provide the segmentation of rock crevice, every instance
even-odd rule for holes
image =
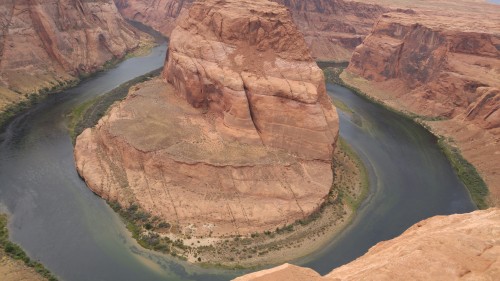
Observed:
[[[310,55],[304,39],[293,23],[289,13],[283,6],[269,1],[206,0],[197,2],[179,19],[179,26],[172,32],[168,56],[162,77],[134,87],[124,101],[114,106],[95,128],[87,129],[76,139],[75,154],[78,171],[93,191],[110,201],[117,201],[125,207],[134,202],[146,211],[176,225],[175,229],[186,234],[198,236],[211,235],[216,236],[241,235],[275,229],[317,211],[327,196],[332,185],[332,156],[338,132],[338,116],[326,93],[323,74]]]

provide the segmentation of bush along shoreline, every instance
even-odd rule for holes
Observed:
[[[32,260],[24,251],[19,245],[10,241],[9,238],[8,227],[7,229],[8,219],[6,214],[0,214],[0,251],[3,251],[9,258],[22,261],[27,266],[34,269],[38,274],[50,281],[57,281],[58,279],[47,269],[43,266],[40,262]]]
[[[489,193],[488,187],[474,166],[461,155],[460,150],[451,144],[452,140],[436,134],[430,128],[424,121],[439,121],[439,119],[422,116],[413,113],[400,110],[389,106],[383,102],[367,94],[356,87],[346,83],[340,76],[346,67],[328,66],[323,69],[327,83],[332,83],[337,84],[350,90],[356,94],[395,113],[416,123],[424,128],[437,138],[437,144],[452,166],[455,172],[466,188],[473,202],[478,209],[487,209],[489,206],[487,200]]]
[[[352,147],[340,137],[335,157],[332,163],[335,177],[328,198],[316,212],[304,218],[268,231],[253,233],[249,235],[212,238],[210,234],[206,237],[193,237],[183,233],[175,222],[167,222],[156,216],[151,215],[136,204],[132,203],[125,207],[114,201],[108,201],[109,206],[118,214],[137,243],[144,248],[167,254],[182,260],[198,264],[204,267],[211,267],[227,269],[247,269],[254,268],[264,265],[284,262],[282,253],[292,254],[296,258],[309,254],[311,249],[325,244],[350,223],[356,214],[356,210],[368,195],[369,188],[368,175],[363,163]],[[354,171],[357,176],[349,177]],[[313,241],[320,240],[320,236],[323,241],[318,243]],[[211,244],[206,242],[212,240]]]
[[[6,105],[0,112],[0,132],[2,132],[11,121],[17,116],[25,112],[44,100],[51,95],[60,93],[67,89],[74,87],[102,72],[113,68],[125,60],[132,57],[143,55],[149,51],[154,47],[167,40],[165,37],[160,38],[152,37],[156,40],[142,42],[135,48],[129,51],[122,56],[113,58],[106,62],[104,64],[93,71],[88,73],[81,73],[77,75],[72,79],[64,81],[58,81],[51,86],[43,88],[36,92],[24,94],[24,98],[16,102]]]

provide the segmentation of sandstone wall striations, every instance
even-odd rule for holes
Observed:
[[[0,3],[0,109],[7,104],[24,98],[24,94],[31,93],[36,93],[43,89],[49,89],[75,79],[81,74],[91,73],[101,68],[107,61],[124,56],[127,51],[137,47],[141,38],[146,36],[133,28],[122,18],[112,0],[106,1],[46,0],[48,1],[6,0]]]
[[[197,3],[192,6],[189,12],[172,33],[168,61],[163,75],[190,104],[220,116],[220,124],[216,123],[219,132],[224,138],[250,144],[263,144],[268,147],[282,148],[308,159],[319,159],[330,162],[335,140],[334,132],[338,126],[336,114],[326,93],[323,74],[312,59],[302,36],[296,29],[286,10],[279,5],[267,4],[263,11],[259,2],[253,6],[248,3],[241,8],[228,6],[228,11],[222,11]]]
[[[374,22],[381,14],[390,10],[378,5],[339,0],[327,1],[322,0],[318,1],[308,0],[301,1],[287,0],[272,0],[288,7],[292,14],[294,20],[303,34],[314,58],[318,60],[325,60],[348,61],[354,48],[361,43],[365,35],[369,33]],[[188,8],[195,1],[191,0],[161,0],[157,1],[149,0],[144,1],[136,0],[115,0],[122,14],[127,18],[141,22],[152,27],[169,36],[175,25],[176,19],[182,11]]]
[[[113,107],[95,128],[86,130],[77,140],[75,150],[78,172],[84,177],[90,188],[105,199],[127,205],[135,202],[143,209],[175,225],[174,229],[192,235],[221,235],[242,234],[274,229],[307,216],[318,209],[329,193],[332,183],[331,159],[338,133],[338,116],[326,93],[323,75],[310,55],[304,40],[284,7],[268,1],[207,0],[194,3],[172,33],[168,57],[162,79],[157,79],[137,86],[123,102]]]
[[[335,269],[323,277],[310,269],[287,264],[274,268],[254,273],[235,279],[235,281],[243,281],[318,280],[450,280],[496,280],[500,271],[500,241],[499,237],[500,229],[500,209],[490,209],[466,214],[434,217],[420,222],[411,227],[400,236],[388,241],[380,242],[369,250],[366,254],[352,262]]]
[[[114,0],[122,15],[128,19],[140,22],[144,24],[152,27],[156,30],[169,37],[176,24],[176,20],[179,15],[190,7],[194,0]]]
[[[288,7],[292,13],[294,20],[304,35],[307,43],[315,59],[326,61],[348,61],[355,47],[362,43],[363,39],[370,31],[375,21],[384,13],[389,11],[389,9],[376,4],[368,4],[355,1],[333,0],[272,0]]]
[[[463,15],[463,21],[455,22],[450,16],[436,15],[431,16],[421,12],[413,14],[389,13],[382,16],[375,26],[372,32],[354,52],[344,80],[395,108],[423,116],[428,120],[442,120],[426,122],[436,133],[453,138],[464,155],[482,174],[492,193],[492,204],[500,203],[500,175],[497,170],[500,135],[500,19],[494,15],[500,15],[500,8],[496,8],[497,13],[490,13]]]

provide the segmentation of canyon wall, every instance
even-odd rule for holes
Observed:
[[[235,279],[235,281],[256,281],[305,280],[317,281],[338,280],[495,280],[500,274],[500,209],[490,209],[466,214],[433,217],[420,222],[412,226],[401,235],[391,240],[381,242],[374,246],[364,255],[354,261],[335,269],[327,275],[322,276],[310,269],[287,264],[278,267],[249,274]]]
[[[365,35],[369,33],[376,19],[383,13],[390,10],[379,5],[340,0],[326,1],[322,0],[318,1],[308,0],[301,1],[287,0],[275,0],[275,2],[285,5],[291,12],[294,20],[303,34],[315,60],[338,61],[348,61],[354,48],[361,43]],[[190,0],[114,0],[121,12],[126,18],[141,22],[152,27],[169,37],[175,25],[176,18],[194,2]]]
[[[345,81],[394,108],[421,116],[423,120],[436,134],[451,137],[467,159],[478,169],[491,190],[490,204],[500,204],[500,176],[498,169],[500,134],[500,20],[500,7],[493,8],[483,13],[457,14],[463,21],[455,21],[453,15],[432,15],[420,12],[414,14],[388,13],[381,17],[370,34],[354,52],[347,70],[343,75]]]
[[[37,93],[43,90],[49,90],[75,80],[81,75],[86,75],[102,68],[105,63],[111,60],[123,57],[126,52],[139,46],[139,41],[148,37],[131,27],[121,16],[112,0],[105,1],[49,0],[45,1],[15,0],[5,0],[0,3],[0,110],[8,104],[24,99],[26,94]]]
[[[92,190],[109,201],[116,201],[125,207],[135,203],[143,210],[168,222],[173,226],[169,231],[197,236],[214,236],[241,235],[275,229],[308,216],[319,209],[330,191],[332,184],[332,156],[338,134],[338,116],[326,92],[323,75],[310,54],[302,35],[295,26],[287,10],[281,5],[264,0],[207,0],[194,3],[180,20],[171,35],[168,58],[161,78],[135,86],[124,101],[114,106],[95,128],[87,129],[77,139],[75,148],[76,168]]]

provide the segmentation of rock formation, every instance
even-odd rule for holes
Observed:
[[[361,43],[365,35],[368,34],[375,21],[380,15],[389,10],[378,5],[340,0],[327,1],[323,0],[316,1],[310,0],[272,0],[288,7],[291,12],[295,22],[303,33],[314,58],[320,60],[348,61],[354,48]],[[186,9],[192,4],[194,0],[115,0],[122,14],[127,18],[144,23],[169,36],[175,25],[176,19],[182,11]]]
[[[220,235],[245,234],[273,229],[309,215],[318,209],[330,191],[332,180],[331,159],[338,133],[338,116],[326,93],[323,75],[310,55],[304,39],[293,23],[288,11],[281,5],[263,0],[197,1],[184,15],[172,33],[168,57],[162,79],[157,79],[140,85],[131,90],[126,100],[113,107],[95,128],[87,129],[76,140],[75,155],[78,171],[93,191],[109,201],[116,201],[125,206],[136,203],[144,210],[177,226],[173,228],[191,235]]]
[[[500,175],[498,171],[498,158],[500,138],[500,20],[500,7],[492,7],[492,11],[482,13],[458,14],[463,20],[457,23],[453,19],[454,15],[428,15],[422,11],[414,14],[394,13],[385,14],[377,23],[372,32],[361,45],[356,48],[344,79],[375,97],[398,109],[423,116],[429,120],[445,120],[440,122],[427,122],[436,133],[454,138],[466,158],[476,166],[484,177],[492,192],[492,200],[500,202]]]
[[[194,0],[114,0],[118,8],[124,17],[144,24],[152,27],[156,30],[169,37],[176,25],[176,21],[179,15],[190,7]]]
[[[126,52],[137,47],[141,38],[146,36],[133,28],[122,18],[112,0],[99,1],[53,0],[46,1],[6,0],[0,2],[0,110],[7,104],[23,99],[25,94],[37,93],[42,90],[56,87],[78,78],[78,76],[93,72],[101,68],[106,62],[116,58],[123,57]]]
[[[292,280],[296,281],[307,280],[315,281],[340,280],[496,280],[500,273],[500,209],[491,209],[462,215],[440,216],[434,217],[420,222],[411,227],[400,236],[388,241],[380,242],[369,250],[366,254],[352,262],[335,269],[323,277],[314,271],[310,269],[287,264],[271,269],[249,274],[235,279],[235,281],[268,281]]]

